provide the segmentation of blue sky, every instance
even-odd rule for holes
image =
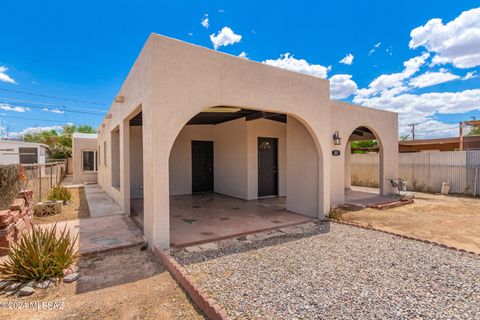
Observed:
[[[77,1],[3,1],[0,16],[3,26],[0,32],[0,113],[3,136],[16,137],[25,132],[50,127],[56,128],[66,123],[98,125],[150,33],[154,32],[200,45],[234,55],[244,54],[249,59],[331,79],[332,97],[369,106],[399,112],[400,134],[409,134],[407,123],[419,123],[416,135],[424,138],[456,135],[458,121],[480,116],[480,10],[476,1],[340,1],[327,3],[318,1],[257,1],[253,2],[207,1]]]

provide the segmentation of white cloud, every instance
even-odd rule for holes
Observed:
[[[346,65],[351,65],[353,62],[354,56],[350,53],[348,54],[343,58],[338,62]]]
[[[425,64],[426,60],[429,56],[428,52],[421,55],[408,60],[403,63],[404,67],[403,71],[398,73],[386,74],[381,75],[375,79],[369,84],[368,88],[361,89],[358,91],[358,95],[367,97],[369,96],[376,95],[384,91],[394,89],[394,93],[397,94],[406,90],[407,89],[404,85],[404,80],[409,78],[414,74],[419,71],[420,67]]]
[[[473,72],[467,72],[467,74],[461,79],[464,80],[468,80],[473,78],[477,78],[478,76],[476,71],[471,71]]]
[[[209,25],[209,21],[208,14],[205,14],[201,21],[201,24],[203,27],[208,29]]]
[[[16,84],[16,81],[8,75],[6,73],[8,70],[8,68],[4,66],[0,66],[0,82],[5,82],[9,83]]]
[[[58,126],[42,126],[28,127],[20,131],[9,132],[8,137],[10,139],[18,139],[22,138],[25,134],[30,134],[39,133],[45,131],[52,131],[50,130],[61,131],[64,127],[56,125]]]
[[[432,86],[438,84],[444,83],[450,81],[460,79],[460,76],[451,73],[443,69],[438,72],[427,72],[411,79],[409,82],[409,85],[418,88],[422,88]]]
[[[242,38],[242,36],[234,33],[232,29],[228,27],[225,27],[220,30],[217,35],[213,34],[210,35],[210,39],[216,51],[219,47],[223,46],[232,45],[239,42]]]
[[[370,50],[368,55],[372,55],[376,50],[378,48],[381,46],[382,42],[378,42],[378,44],[377,42],[371,50]]]
[[[242,58],[248,59],[247,54],[245,51],[242,51],[238,56]]]
[[[64,111],[57,108],[43,108],[42,110],[46,112],[50,112],[60,114],[66,113]]]
[[[13,107],[8,104],[0,104],[0,109],[6,111],[12,111],[16,112],[23,113],[30,110],[30,109],[26,107],[18,106]]]
[[[263,63],[277,67],[301,73],[308,74],[322,78],[327,78],[327,73],[331,70],[331,66],[327,67],[321,65],[315,64],[311,64],[303,59],[297,59],[289,53],[285,53],[275,60],[270,59],[263,61]]]
[[[428,132],[428,137],[437,136],[448,136],[447,133],[451,131],[451,126],[432,119],[437,113],[444,114],[463,113],[476,110],[480,110],[480,89],[473,89],[459,92],[439,92],[419,94],[382,95],[375,97],[362,97],[358,95],[354,97],[354,102],[367,106],[399,113],[399,130],[402,135],[409,132],[408,123],[421,123],[418,128],[419,137]],[[425,125],[434,123],[438,126],[429,127]]]
[[[223,9],[219,9],[218,11],[219,13],[223,13],[226,11]]]
[[[429,20],[425,25],[416,28],[411,31],[409,47],[413,49],[420,47],[425,47],[429,52],[436,53],[431,63],[438,64],[452,63],[455,67],[462,68],[468,68],[480,65],[480,8],[475,8],[461,13],[458,17],[444,25],[442,20],[437,18]]]
[[[352,79],[351,81],[352,76],[347,74],[338,74],[333,76],[329,79],[330,81],[330,94],[331,98],[336,99],[343,99],[348,97],[355,93],[357,89],[357,85]]]

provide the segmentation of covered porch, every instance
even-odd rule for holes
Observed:
[[[272,229],[306,223],[315,220],[314,218],[286,211],[285,197],[274,197],[249,201],[214,193],[201,193],[199,194],[179,195],[170,197],[170,241],[172,246],[182,247],[225,239]],[[132,201],[132,220],[139,219],[143,214],[142,201]]]

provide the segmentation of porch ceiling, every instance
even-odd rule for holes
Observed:
[[[219,124],[225,122],[234,120],[245,117],[247,122],[248,121],[259,119],[266,119],[286,123],[286,118],[287,118],[285,114],[274,113],[245,109],[240,109],[239,111],[233,112],[201,112],[191,119],[186,125],[198,125]],[[227,108],[225,107],[217,107],[220,108]]]
[[[371,130],[366,127],[362,127],[359,127],[353,131],[349,138],[349,141],[354,141],[371,140],[375,140],[377,139]]]

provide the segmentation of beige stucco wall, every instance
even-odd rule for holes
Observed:
[[[243,199],[247,199],[247,151],[247,128],[245,119],[239,119],[223,123],[214,126],[214,191],[226,195]]]
[[[318,197],[317,217],[323,217],[331,207],[343,201],[345,180],[344,147],[349,135],[357,126],[367,126],[379,135],[383,150],[382,155],[384,162],[382,169],[384,178],[398,175],[397,144],[398,127],[396,114],[331,100],[328,80],[284,70],[211,50],[154,34],[151,34],[118,94],[124,97],[123,103],[113,103],[109,113],[100,126],[100,143],[111,138],[109,132],[118,125],[120,129],[120,167],[122,174],[118,193],[112,188],[107,167],[100,166],[99,181],[104,189],[128,212],[130,193],[129,120],[141,109],[143,114],[143,147],[145,226],[145,234],[151,245],[156,243],[164,247],[169,247],[169,174],[169,161],[170,151],[178,135],[188,120],[206,108],[214,106],[233,106],[251,109],[282,113],[293,116],[307,128],[318,154],[318,190],[305,188],[303,192],[314,194]],[[342,146],[333,146],[332,134],[338,130],[344,140]],[[332,150],[338,148],[343,152],[337,157],[332,156]],[[389,194],[392,190],[384,183],[382,191]],[[289,198],[289,183],[287,178],[286,194]],[[296,187],[301,188],[303,184],[299,180]]]
[[[93,171],[83,171],[83,164],[82,151],[93,151],[98,150],[97,142],[97,138],[78,138],[74,136],[72,139],[72,148],[73,170],[73,183],[83,183],[88,182],[93,183],[97,182],[97,172]]]
[[[192,193],[191,156],[191,140],[214,141],[214,192],[247,200],[256,199],[258,195],[258,137],[270,137],[278,139],[278,153],[279,196],[286,196],[286,124],[278,122],[262,119],[247,121],[243,118],[215,125],[188,125],[184,127],[176,139],[171,151],[169,163],[170,187],[170,195],[180,195]]]
[[[190,125],[184,127],[177,137],[170,153],[169,168],[169,185],[170,183],[169,191],[171,195],[179,195],[190,194],[192,191],[192,175],[191,140],[207,141],[213,141],[213,125]]]
[[[322,187],[319,183],[322,179],[319,170],[319,156],[313,140],[309,132],[299,121],[292,117],[288,117],[287,124],[287,209],[299,213],[311,216],[318,217],[320,201],[319,197],[320,193],[318,189]]]

